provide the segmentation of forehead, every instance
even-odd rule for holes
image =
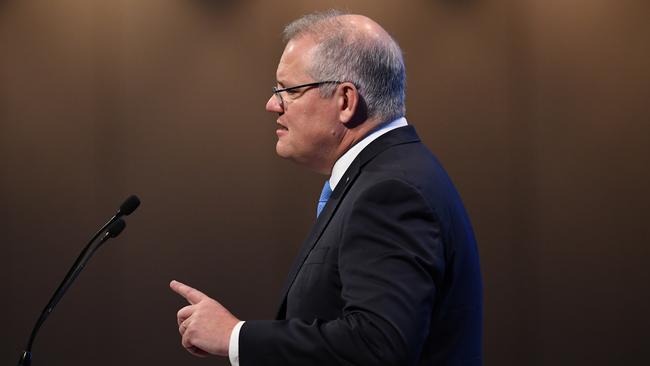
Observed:
[[[304,36],[299,38],[290,40],[286,46],[279,62],[276,75],[278,83],[286,84],[295,81],[308,81],[307,67],[309,66],[316,43],[310,37]]]

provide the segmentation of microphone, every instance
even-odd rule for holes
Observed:
[[[111,238],[117,237],[124,229],[126,226],[126,222],[121,218],[119,218],[119,219],[112,223],[108,228],[105,235]],[[106,240],[108,240],[103,238],[102,237],[102,242]]]
[[[30,366],[32,357],[31,349],[37,334],[44,322],[68,289],[83,269],[96,250],[105,242],[109,239],[117,237],[125,229],[126,224],[122,216],[127,216],[134,212],[141,203],[137,196],[133,195],[125,200],[120,206],[116,213],[94,235],[81,252],[57,289],[41,313],[32,331],[25,350],[19,360],[18,366]]]
[[[123,215],[127,216],[137,209],[140,204],[140,201],[137,196],[133,195],[132,195],[126,199],[120,206],[116,214],[117,215]]]

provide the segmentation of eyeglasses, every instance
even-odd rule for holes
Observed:
[[[282,109],[285,109],[285,105],[284,100],[281,94],[282,92],[286,92],[289,94],[293,94],[294,91],[301,88],[310,87],[318,87],[321,85],[331,83],[339,84],[343,82],[340,81],[321,81],[317,82],[313,82],[285,88],[278,89],[276,86],[272,88],[273,93],[277,99]]]

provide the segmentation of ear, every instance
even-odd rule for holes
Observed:
[[[346,124],[353,120],[359,106],[360,98],[357,88],[353,83],[345,82],[339,85],[336,92],[337,98],[337,104],[339,112],[339,119],[341,123]]]

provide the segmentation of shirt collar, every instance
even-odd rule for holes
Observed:
[[[330,186],[333,191],[338,183],[341,179],[346,171],[361,151],[373,141],[391,130],[409,125],[405,117],[401,117],[397,119],[385,124],[380,125],[379,127],[373,130],[360,141],[353,146],[337,160],[333,167],[331,176],[329,180]]]

